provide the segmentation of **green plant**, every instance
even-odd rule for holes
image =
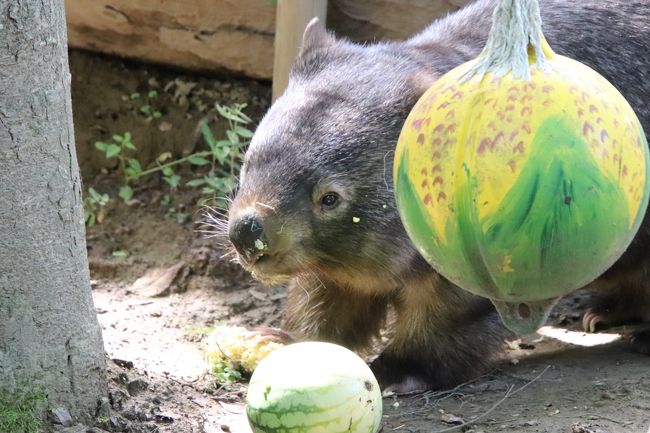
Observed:
[[[139,178],[143,172],[141,164],[138,159],[126,156],[127,150],[135,151],[136,147],[132,142],[132,134],[128,131],[122,135],[116,134],[112,136],[112,142],[97,141],[94,146],[104,153],[107,159],[117,158],[121,172],[124,176],[125,184],[121,187],[118,195],[126,202],[130,200],[133,196],[133,190],[129,184],[130,181]]]
[[[125,182],[117,194],[126,202],[132,199],[134,191],[130,184],[143,177],[159,172],[172,191],[181,187],[182,178],[174,169],[183,163],[199,167],[206,166],[207,172],[203,176],[188,180],[184,186],[200,189],[202,197],[197,204],[202,205],[224,206],[227,197],[235,187],[245,149],[254,133],[246,127],[252,120],[241,111],[247,106],[243,103],[228,106],[216,104],[215,110],[218,115],[227,121],[226,137],[220,140],[216,139],[206,120],[200,123],[201,134],[208,148],[174,160],[171,152],[163,152],[156,158],[154,167],[144,169],[137,158],[131,157],[128,153],[138,150],[133,142],[131,133],[127,131],[122,135],[114,134],[111,141],[97,141],[94,146],[103,153],[107,159],[117,159],[119,170]],[[174,214],[179,221],[185,219],[186,215],[172,210],[169,214]],[[165,196],[161,202],[163,206],[171,205],[171,197]],[[140,98],[140,94],[132,94],[131,99]],[[98,200],[93,196],[88,200]]]
[[[88,226],[92,226],[97,222],[102,223],[104,216],[104,208],[110,199],[108,194],[101,194],[91,187],[88,191],[83,200],[84,212],[84,220]]]
[[[210,171],[201,178],[194,179],[186,183],[187,186],[200,187],[204,196],[198,204],[210,204],[216,206],[224,206],[226,197],[234,190],[245,151],[254,133],[243,126],[249,124],[252,120],[242,112],[247,104],[236,104],[230,107],[217,104],[215,108],[219,115],[228,121],[228,126],[225,139],[217,140],[206,121],[202,122],[200,126],[202,135],[210,150],[201,155],[203,159],[194,161],[194,165],[203,165],[210,164]],[[204,159],[206,156],[211,157],[209,161]]]
[[[43,421],[39,413],[43,406],[47,398],[45,393],[38,391],[29,391],[20,395],[15,393],[10,394],[0,393],[0,432],[23,433],[38,433],[42,431]]]
[[[143,102],[143,104],[139,106],[138,111],[142,114],[148,117],[150,116],[158,120],[162,115],[161,111],[158,110],[153,107],[153,102],[157,97],[159,93],[155,90],[149,90],[143,99],[142,95],[138,92],[133,93],[128,97],[133,101],[139,100]]]
[[[172,195],[166,194],[161,198],[160,203],[161,207],[166,208],[166,216],[175,219],[179,224],[183,224],[187,220],[188,216],[187,212],[182,212],[173,205]]]

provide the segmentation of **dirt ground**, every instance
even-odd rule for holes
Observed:
[[[250,432],[243,413],[246,383],[219,386],[208,372],[203,356],[204,335],[199,330],[220,323],[250,327],[261,325],[278,326],[284,298],[283,287],[262,287],[222,255],[211,240],[202,238],[193,222],[201,218],[194,205],[198,193],[183,189],[172,197],[172,204],[160,204],[167,187],[157,178],[138,185],[135,198],[128,206],[115,199],[107,208],[103,222],[87,229],[93,295],[105,342],[111,394],[98,410],[95,432]],[[549,326],[542,331],[505,346],[505,358],[497,369],[474,381],[451,390],[407,396],[386,396],[382,432],[490,432],[647,433],[650,423],[650,358],[629,351],[623,341],[601,344],[617,337],[611,334],[587,335]],[[166,149],[182,155],[197,147],[196,125],[213,103],[250,102],[249,114],[257,120],[269,103],[269,84],[223,77],[194,76],[72,50],[73,103],[77,141],[85,185],[114,194],[117,188],[112,169],[93,148],[93,142],[129,130],[143,149],[143,159],[150,159]],[[146,118],[129,94],[146,92],[152,88],[158,89],[157,105],[163,114],[160,119]],[[575,329],[583,297],[573,296],[552,317],[551,322]],[[88,431],[80,426],[60,431]]]

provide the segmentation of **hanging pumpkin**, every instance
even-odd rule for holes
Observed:
[[[440,78],[417,102],[404,124],[397,146],[394,169],[395,195],[401,218],[415,246],[437,271],[462,288],[493,300],[509,328],[522,332],[534,330],[546,316],[555,299],[594,280],[620,257],[636,234],[646,210],[649,190],[648,149],[644,131],[628,102],[606,79],[585,65],[554,53],[542,36],[538,0],[502,0],[494,13],[493,26],[485,49],[478,58],[460,66]]]

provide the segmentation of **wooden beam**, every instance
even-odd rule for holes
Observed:
[[[273,81],[273,101],[282,94],[287,86],[290,67],[298,53],[302,39],[303,33],[306,26],[312,18],[318,17],[324,26],[326,22],[327,0],[278,0],[276,14],[276,26],[274,47],[275,51],[274,58]]]
[[[176,67],[206,71],[228,70],[267,80],[272,78],[274,34],[276,7],[263,0],[65,0],[69,46],[98,51],[155,63],[167,64]]]

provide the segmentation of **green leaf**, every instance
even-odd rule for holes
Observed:
[[[98,141],[96,142],[95,143],[95,147],[99,150],[103,152],[105,152],[107,147],[110,144],[102,141]]]
[[[157,161],[162,163],[171,158],[172,158],[172,153],[170,152],[164,152],[158,156]]]
[[[211,149],[215,146],[216,139],[215,138],[212,131],[206,122],[202,122],[201,125],[201,132],[203,137]]]
[[[220,115],[226,119],[239,123],[244,124],[248,123],[252,120],[245,115],[237,108],[228,107],[217,104],[215,108]]]
[[[218,190],[222,188],[223,184],[223,182],[221,178],[211,177],[205,177],[206,182],[209,186]]]
[[[135,100],[135,99],[139,99],[141,95],[139,94],[141,93],[135,92],[130,95],[130,99]]]
[[[137,159],[133,158],[129,158],[128,160],[129,166],[135,170],[135,171],[140,172],[142,171],[141,163]]]
[[[121,198],[126,202],[130,200],[133,196],[134,193],[132,188],[128,185],[125,185],[120,188],[118,195]]]
[[[154,111],[152,115],[153,115],[154,118],[158,119],[162,117],[162,113],[159,111]]]
[[[121,149],[118,145],[111,143],[109,143],[106,149],[106,157],[109,158],[115,157],[121,153]]]
[[[95,201],[99,201],[101,199],[101,195],[93,188],[91,186],[88,190],[89,195],[91,199]]]
[[[228,204],[226,199],[222,198],[217,198],[214,203],[214,206],[218,209],[224,208],[224,209],[228,207]]]
[[[172,168],[168,166],[167,166],[163,168],[162,172],[164,176],[170,176],[174,175],[174,172]]]
[[[172,189],[176,189],[181,181],[181,177],[178,175],[173,175],[171,176],[162,177],[164,181],[169,184]]]
[[[138,159],[131,158],[127,160],[129,165],[130,166],[125,169],[125,172],[129,178],[137,178],[142,172],[142,168],[140,163]]]
[[[155,90],[150,90],[147,95],[149,99],[150,98],[156,98],[158,96],[158,92]]]
[[[208,164],[211,162],[201,156],[195,155],[189,155],[188,160],[191,164],[199,166]]]
[[[227,158],[230,152],[229,153],[229,148],[216,148],[213,152],[213,154],[217,159],[221,165],[225,164],[227,162]]]
[[[132,150],[136,150],[136,148],[134,144],[129,140],[124,140],[126,141],[123,141],[122,145],[124,148]]]
[[[217,190],[214,189],[209,187],[204,187],[201,192],[203,193],[201,194],[212,194],[216,192]]]
[[[221,179],[223,180],[224,192],[230,192],[235,188],[236,184],[235,180],[231,177],[225,177]]]
[[[204,185],[206,183],[205,179],[194,179],[189,181],[184,185],[191,187],[196,187]]]
[[[212,201],[212,199],[210,198],[199,198],[197,201],[197,206],[202,207],[200,206],[209,205]]]
[[[226,133],[229,141],[234,144],[239,144],[239,137],[235,132],[231,130],[227,130]]]
[[[241,127],[242,126],[236,126],[233,130],[235,133],[244,138],[252,138],[253,134],[249,129]]]
[[[130,141],[132,138],[132,136],[130,132],[128,130],[126,133],[125,131],[124,138],[125,140]]]
[[[144,105],[140,107],[140,112],[142,112],[144,114],[150,114],[151,110],[151,109],[149,105]]]
[[[90,211],[84,211],[84,217],[86,224],[90,227],[94,226],[96,222],[96,215],[94,212]]]
[[[124,139],[124,137],[120,135],[116,134],[112,136],[113,141],[115,141],[117,143],[121,143]]]

